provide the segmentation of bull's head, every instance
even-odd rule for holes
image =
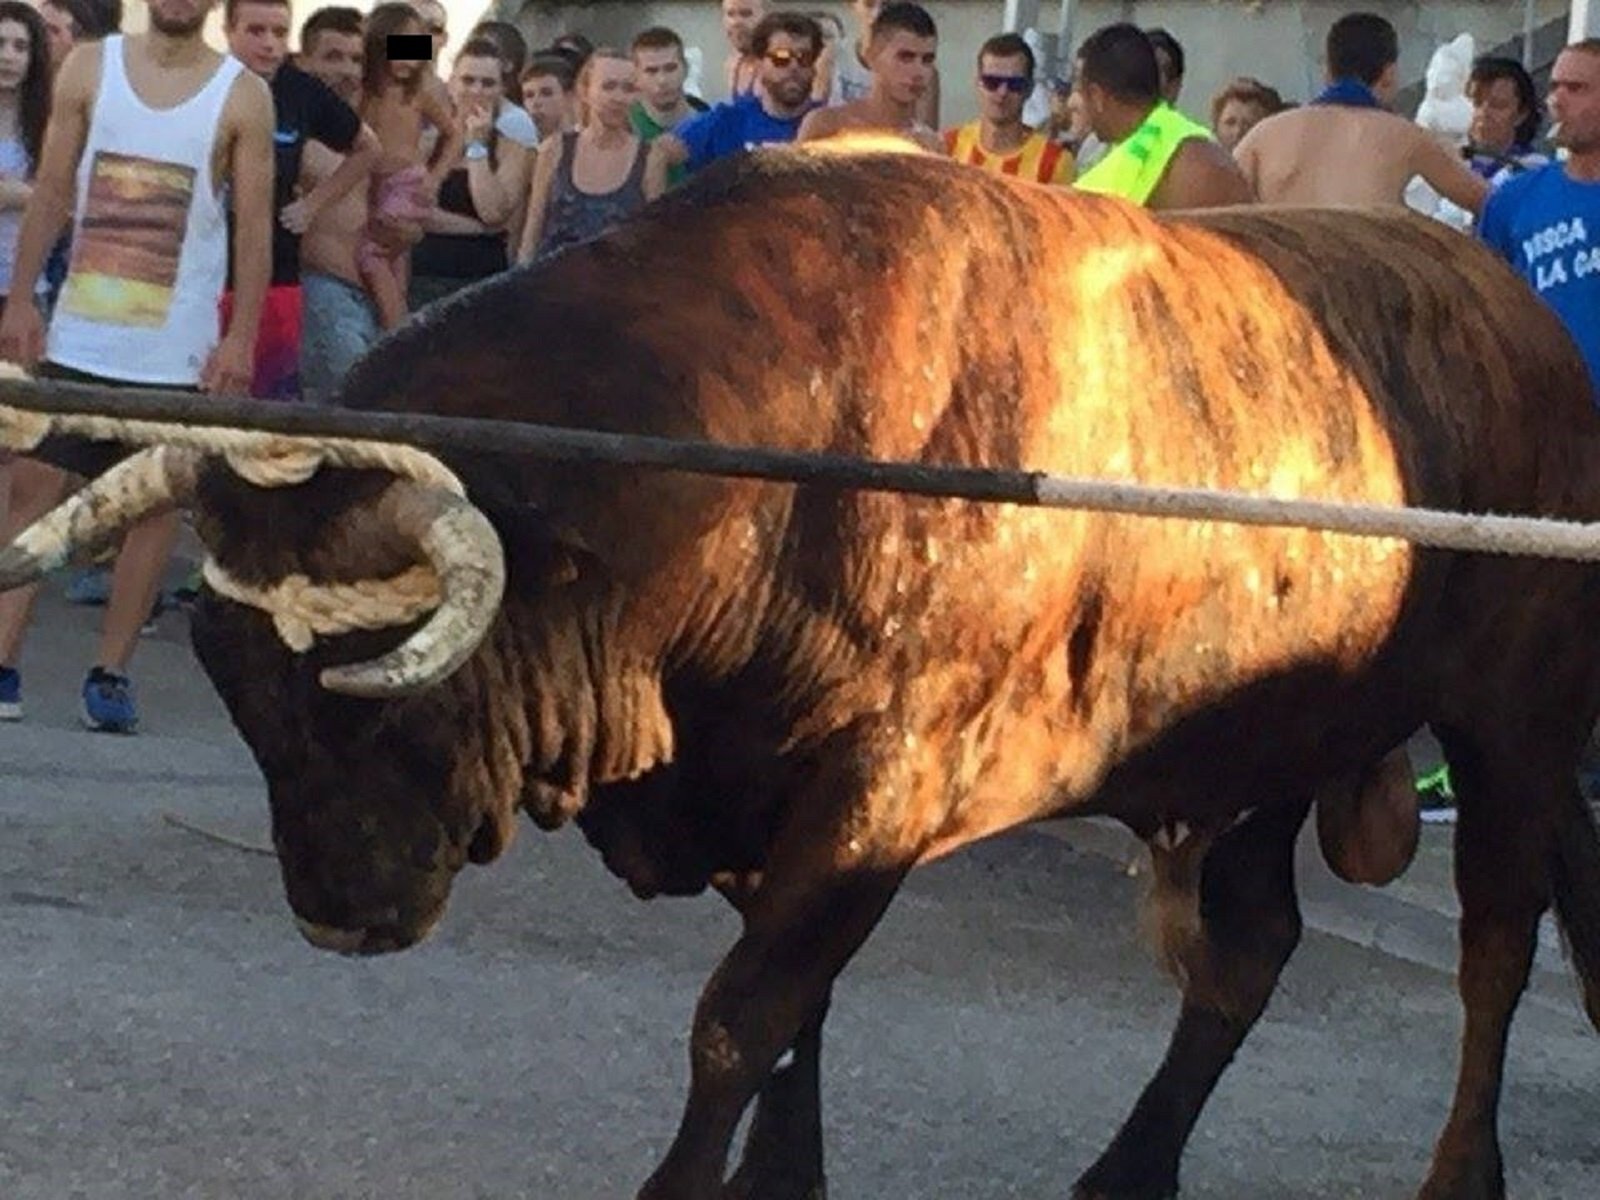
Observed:
[[[484,861],[499,853],[510,836],[518,779],[493,777],[520,748],[485,744],[504,733],[483,727],[484,708],[497,683],[493,661],[465,665],[494,626],[505,584],[501,543],[487,518],[457,493],[409,480],[345,473],[321,482],[311,506],[295,492],[252,489],[192,453],[159,448],[140,452],[103,475],[0,552],[0,590],[29,581],[62,564],[75,550],[110,542],[133,521],[170,503],[192,504],[212,558],[194,629],[196,650],[268,779],[275,841],[290,902],[305,937],[322,948],[365,953],[404,948],[426,936],[443,911],[453,877],[467,860]],[[314,631],[335,634],[309,645],[318,602],[307,580],[318,580],[322,599],[366,593],[353,618]],[[381,582],[408,574],[430,579],[433,593],[398,604]],[[282,600],[285,578],[299,582],[299,611],[266,613]],[[260,525],[240,530],[226,509],[243,498]],[[323,514],[314,524],[300,514],[296,536],[286,536],[292,505]]]

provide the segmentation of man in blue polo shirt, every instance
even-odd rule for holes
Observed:
[[[1562,319],[1588,364],[1596,401],[1600,405],[1600,37],[1572,44],[1561,52],[1552,70],[1549,100],[1554,142],[1567,151],[1566,159],[1509,179],[1491,194],[1480,221],[1479,234],[1520,272]]]
[[[813,18],[788,11],[764,16],[752,34],[751,51],[760,64],[756,91],[689,118],[673,131],[660,135],[652,145],[652,153],[664,157],[669,168],[684,163],[691,173],[718,159],[761,145],[795,141],[802,119],[815,105],[811,98],[817,59],[823,43],[821,28]]]

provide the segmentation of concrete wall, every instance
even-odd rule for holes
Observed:
[[[1076,0],[1074,27],[1077,39],[1103,24],[1123,20],[1167,27],[1184,44],[1189,62],[1182,106],[1198,117],[1208,116],[1210,97],[1234,75],[1251,74],[1273,85],[1291,99],[1304,100],[1321,86],[1321,45],[1330,24],[1341,14],[1359,9],[1385,13],[1401,33],[1403,79],[1419,79],[1436,45],[1469,31],[1484,49],[1521,33],[1524,5],[1518,0],[1202,0]],[[562,4],[541,0],[449,0],[452,42],[456,47],[474,22],[491,9],[518,22],[534,46],[547,44],[563,31],[581,31],[600,44],[626,44],[635,32],[658,23],[676,29],[689,45],[703,49],[708,98],[719,98],[724,47],[718,0],[607,0],[585,4]],[[928,5],[940,27],[945,122],[969,119],[975,110],[971,79],[977,46],[1002,27],[1003,0],[932,0]],[[837,12],[851,28],[848,3],[792,0],[783,7]],[[1565,0],[1538,0],[1536,8],[1539,21],[1563,16],[1571,5]],[[143,29],[146,13],[140,0],[129,0],[127,29]],[[325,0],[293,0],[294,26]],[[1057,15],[1054,5],[1045,0],[1040,22],[1053,30]],[[220,45],[220,2],[212,21],[214,41]],[[358,8],[370,9],[372,0],[351,0]]]

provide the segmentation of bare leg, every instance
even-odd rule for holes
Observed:
[[[1294,885],[1293,853],[1296,836],[1308,810],[1309,800],[1282,802],[1260,810],[1221,837],[1205,856],[1199,882],[1199,929],[1179,958],[1184,974],[1184,1004],[1165,1059],[1109,1148],[1074,1187],[1077,1200],[1164,1200],[1177,1194],[1179,1159],[1190,1132],[1214,1086],[1267,1003],[1282,968],[1298,942],[1302,926]]]
[[[103,624],[97,664],[115,673],[122,674],[137,644],[139,633],[150,614],[179,529],[181,515],[174,509],[144,519],[129,528],[114,567],[110,596]]]
[[[12,461],[9,515],[3,530],[3,539],[8,542],[18,533],[54,507],[66,493],[70,478],[67,473],[46,464],[25,458],[19,458]],[[16,666],[39,587],[34,584],[0,593],[0,665]]]
[[[399,260],[379,255],[372,255],[361,260],[361,274],[376,311],[381,329],[387,331],[397,328],[404,323],[408,313],[405,289],[401,281]]]
[[[1550,901],[1548,865],[1552,854],[1556,809],[1528,798],[1571,791],[1570,765],[1530,740],[1509,741],[1503,750],[1460,736],[1443,737],[1459,805],[1454,847],[1456,883],[1461,904],[1459,988],[1466,1011],[1458,1082],[1451,1113],[1437,1145],[1430,1174],[1420,1193],[1423,1200],[1500,1200],[1504,1195],[1503,1167],[1498,1143],[1497,1116],[1509,1026],[1531,969],[1539,919]]]

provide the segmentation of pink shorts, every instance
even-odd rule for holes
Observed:
[[[426,191],[427,170],[419,164],[374,177],[370,197],[370,221],[375,222],[381,218],[413,222],[422,220],[433,208]],[[358,262],[364,271],[377,262],[387,261],[392,256],[368,235],[360,248]]]

